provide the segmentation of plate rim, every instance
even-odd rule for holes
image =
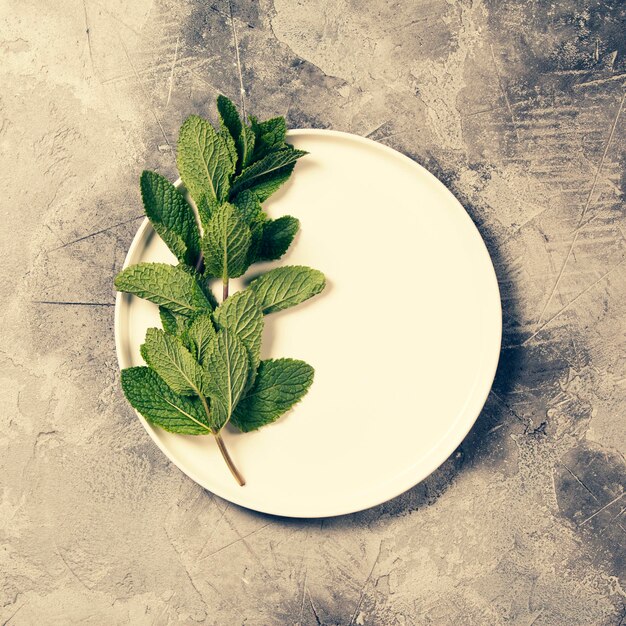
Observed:
[[[241,498],[224,493],[218,488],[209,485],[192,471],[182,467],[170,454],[166,445],[159,439],[153,426],[135,410],[134,412],[152,440],[167,458],[172,463],[184,474],[204,489],[217,496],[237,505],[260,513],[283,517],[299,519],[317,519],[341,516],[373,508],[396,498],[416,486],[439,468],[465,439],[473,427],[481,414],[492,388],[500,358],[502,337],[502,308],[501,295],[493,261],[481,233],[463,205],[444,183],[417,161],[391,147],[369,138],[347,132],[328,129],[299,128],[287,130],[287,136],[310,135],[319,135],[358,142],[370,147],[375,147],[418,168],[437,186],[444,189],[454,200],[477,235],[488,263],[490,276],[497,306],[497,340],[494,344],[493,354],[485,357],[485,381],[489,381],[476,403],[476,414],[467,421],[464,428],[457,428],[456,436],[452,438],[448,434],[424,457],[428,459],[442,447],[445,454],[441,460],[429,463],[427,469],[411,475],[409,480],[404,479],[399,481],[399,487],[390,491],[384,498],[374,497],[357,507],[349,506],[343,508],[329,507],[333,510],[317,513],[306,511],[291,512],[270,507],[257,506],[247,503]],[[132,366],[123,356],[122,336],[121,326],[124,300],[131,296],[118,291],[115,298],[114,323],[114,335],[117,360],[120,370]],[[145,216],[132,239],[122,266],[122,270],[131,264],[150,227],[150,220]],[[182,185],[182,181],[179,177],[174,184],[177,188]],[[409,470],[405,470],[400,476],[407,474]]]

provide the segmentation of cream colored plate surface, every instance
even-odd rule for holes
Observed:
[[[291,517],[324,517],[352,512],[376,505],[402,493],[429,475],[451,454],[472,427],[488,395],[498,361],[502,326],[499,293],[493,267],[482,239],[463,207],[437,179],[410,159],[381,144],[349,134],[322,130],[290,131],[290,143],[311,153],[299,162],[289,183],[264,205],[272,218],[288,213],[301,219],[301,231],[288,254],[277,263],[254,266],[244,279],[272,266],[301,263],[324,271],[328,282],[326,291],[303,305],[266,317],[262,358],[287,356],[304,359],[316,368],[315,382],[302,402],[277,422],[254,433],[240,434],[228,427],[224,438],[247,483],[242,489],[233,481],[211,437],[176,436],[142,422],[157,445],[183,472],[204,487],[229,501],[259,511]],[[160,325],[157,307],[133,296],[117,294],[115,324],[116,344],[120,368],[143,364],[138,350],[148,327]],[[146,261],[175,262],[173,257],[145,220],[133,240],[125,265]],[[244,284],[240,279],[231,283],[231,294]]]

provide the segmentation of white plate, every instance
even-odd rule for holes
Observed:
[[[499,291],[492,263],[479,233],[460,203],[434,176],[406,156],[373,141],[345,133],[322,130],[296,130],[289,133],[290,143],[311,153],[299,162],[290,181],[264,205],[271,217],[292,214],[301,220],[301,231],[288,254],[276,263],[254,266],[244,279],[275,265],[304,264],[323,271],[328,279],[325,291],[301,306],[266,317],[262,358],[287,356],[304,359],[316,368],[314,384],[301,403],[275,423],[253,433],[241,434],[228,427],[223,437],[247,484],[239,488],[223,463],[213,438],[170,434],[140,419],[151,437],[174,464],[200,485],[231,502],[262,512],[291,517],[327,517],[362,510],[393,498],[418,483],[443,463],[465,437],[481,411],[494,377],[499,355],[502,324]],[[157,307],[134,296],[117,294],[115,323],[116,345],[120,368],[143,364],[139,351],[147,327],[160,326]],[[142,261],[176,262],[146,220],[140,227],[130,247],[124,266]],[[240,279],[231,283],[231,294],[244,284]]]

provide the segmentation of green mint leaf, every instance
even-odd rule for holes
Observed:
[[[294,162],[259,178],[255,179],[254,184],[249,187],[249,190],[254,193],[260,202],[263,202],[278,190],[290,178],[295,166]]]
[[[233,165],[236,167],[238,166],[239,157],[236,144],[241,134],[241,121],[235,105],[226,96],[219,95],[217,99],[217,106],[220,120],[221,132],[227,144]]]
[[[262,242],[264,221],[258,220],[254,220],[250,225],[251,238],[248,253],[248,258],[247,262],[249,266],[259,260],[258,258]]]
[[[321,272],[304,266],[286,266],[271,270],[252,281],[249,287],[255,292],[259,305],[265,315],[288,308],[298,304],[321,292],[325,286],[325,277]]]
[[[264,225],[269,219],[263,210],[260,202],[254,193],[249,190],[244,190],[234,199],[233,204],[239,209],[240,213],[244,220],[249,226],[251,235],[247,258],[247,264],[250,265],[257,261],[261,245]]]
[[[240,154],[240,159],[241,167],[238,173],[249,165],[253,159],[255,140],[255,133],[248,127],[244,123],[238,145],[238,149]]]
[[[217,99],[217,107],[221,122],[224,127],[228,129],[229,133],[234,141],[238,139],[241,133],[242,127],[242,123],[236,107],[230,99],[223,95],[219,95]]]
[[[235,172],[228,147],[223,137],[218,133],[208,121],[192,114],[183,124],[180,130],[178,144],[177,162],[180,175],[185,185],[195,202],[198,206],[205,196],[209,202],[213,200],[220,202],[224,201],[228,195],[230,184],[230,178]]]
[[[145,171],[141,175],[140,184],[142,198],[146,214],[158,234],[182,263],[195,264],[199,255],[199,233],[194,212],[178,189],[164,177],[155,172]]]
[[[153,223],[152,226],[154,230],[165,243],[171,251],[177,258],[180,262],[185,262],[185,259],[191,257],[191,255],[187,246],[183,239],[176,233],[168,229],[163,224],[157,223]]]
[[[231,197],[233,197],[240,191],[248,188],[252,188],[271,174],[275,173],[284,167],[293,163],[299,158],[307,154],[307,152],[289,147],[271,153],[244,169],[240,175],[235,180],[231,190]],[[259,196],[255,189],[258,198]]]
[[[243,123],[233,102],[223,95],[219,95],[217,101],[217,106],[222,126],[227,129],[236,150],[237,159],[235,161],[237,165],[236,173],[240,172],[242,168],[246,167],[252,159],[255,139],[255,133]]]
[[[241,192],[234,198],[232,203],[239,209],[244,220],[249,224],[255,220],[265,221],[267,218],[262,208],[261,203],[255,194],[255,193],[249,190],[245,190]]]
[[[250,387],[254,381],[260,360],[261,343],[264,324],[263,314],[256,300],[256,296],[251,289],[238,292],[230,297],[214,311],[213,317],[218,328],[227,330],[235,334],[242,342],[248,353],[250,369],[246,388]]]
[[[257,260],[276,260],[283,256],[291,244],[299,228],[299,220],[291,216],[284,216],[275,220],[271,220],[263,224],[263,231],[259,250],[256,255]]]
[[[205,229],[213,213],[219,205],[217,201],[205,195],[196,205],[198,210],[198,214],[200,218],[200,222]]]
[[[141,353],[148,366],[158,374],[175,393],[182,395],[203,395],[207,386],[207,375],[189,351],[183,344],[180,338],[167,334],[164,330],[156,328],[148,328],[146,335],[145,343],[141,346]]]
[[[147,367],[134,367],[121,370],[121,382],[124,393],[131,406],[136,410],[149,422],[170,432],[193,435],[201,435],[210,433],[210,428],[206,420],[206,415],[200,400],[196,398],[185,397],[174,393],[158,375]]]
[[[178,321],[175,315],[165,307],[161,306],[159,309],[159,314],[163,328],[167,333],[174,335],[178,335]]]
[[[248,266],[248,252],[251,236],[249,227],[245,223],[234,206],[228,203],[224,203],[215,211],[206,227],[201,243],[202,250],[204,254],[206,271],[212,275],[221,278],[224,282],[229,278],[241,276],[246,270]]]
[[[202,365],[208,354],[212,343],[216,338],[216,331],[210,314],[203,314],[196,317],[185,331],[182,336],[183,341],[197,361]]]
[[[168,309],[160,305],[159,310],[159,314],[163,328],[166,332],[172,335],[177,335],[183,330],[184,324],[184,320],[190,319],[183,316],[177,315],[173,313]]]
[[[259,160],[271,152],[285,147],[286,129],[285,117],[276,117],[260,123],[254,117],[250,117],[252,131],[254,132],[255,137],[254,160]]]
[[[140,263],[126,268],[117,275],[114,282],[116,289],[123,292],[131,293],[168,309],[174,313],[189,315],[202,310],[212,310],[213,307],[196,279],[181,267],[160,263]]]
[[[248,355],[244,345],[235,334],[226,329],[221,329],[212,343],[203,366],[208,376],[207,394],[211,399],[210,423],[213,429],[220,430],[229,420],[244,390],[248,376]]]
[[[237,406],[231,419],[233,424],[243,432],[248,432],[259,428],[276,420],[301,399],[307,392],[313,381],[314,371],[312,367],[303,361],[288,359],[278,359],[261,361],[255,384],[247,394],[242,398]]]
[[[210,304],[212,309],[216,308],[219,305],[212,291],[207,282],[206,277],[193,267],[185,265],[179,265],[183,270],[194,278],[197,282]]]
[[[218,134],[223,140],[227,148],[231,164],[231,168],[236,172],[237,171],[238,161],[239,161],[236,146],[229,132],[226,128],[221,128]]]

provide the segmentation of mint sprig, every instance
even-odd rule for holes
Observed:
[[[149,328],[141,350],[146,366],[123,369],[120,383],[129,402],[148,422],[170,432],[191,435],[212,434],[233,476],[242,487],[246,483],[229,454],[220,432],[229,422],[245,433],[275,421],[303,398],[313,381],[314,371],[310,365],[294,359],[260,360],[264,315],[296,305],[319,293],[326,286],[323,273],[301,265],[275,268],[254,279],[247,288],[229,297],[229,279],[243,275],[254,262],[279,259],[288,250],[299,228],[299,221],[289,215],[270,220],[261,204],[282,186],[292,173],[297,160],[307,154],[286,143],[286,124],[282,116],[261,122],[251,116],[246,124],[229,98],[220,95],[217,101],[220,124],[218,131],[208,121],[192,114],[180,128],[177,158],[179,172],[196,210],[173,184],[156,172],[144,171],[140,181],[143,208],[154,229],[176,257],[179,264],[141,263],[124,268],[115,278],[115,288],[158,304],[163,329]],[[222,284],[222,301],[219,305],[211,289],[216,278]]]

